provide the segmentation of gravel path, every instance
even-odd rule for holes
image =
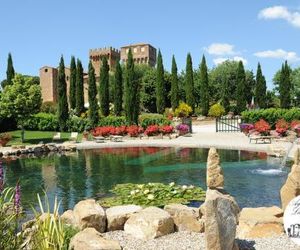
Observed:
[[[155,239],[146,241],[137,239],[127,234],[123,231],[114,231],[103,234],[105,238],[111,239],[119,241],[124,250],[188,250],[205,250],[204,234],[198,233],[182,232],[178,232],[165,236]],[[300,250],[300,246],[295,245],[293,242],[284,235],[272,238],[255,239],[243,240],[238,240],[239,245],[241,250],[248,250],[252,249],[259,250]]]

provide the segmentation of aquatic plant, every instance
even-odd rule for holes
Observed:
[[[174,203],[178,203],[187,204],[191,201],[203,201],[205,198],[205,192],[199,187],[183,185],[177,185],[173,182],[168,184],[158,183],[136,184],[131,183],[123,184],[119,184],[114,187],[111,191],[115,196],[103,198],[98,202],[103,206],[108,207],[117,205],[132,204],[144,206],[156,206],[161,207],[167,204]]]

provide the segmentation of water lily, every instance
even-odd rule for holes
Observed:
[[[176,194],[178,192],[175,190],[171,192],[174,194]]]
[[[147,189],[142,193],[147,194],[151,191],[148,189]]]
[[[170,185],[168,186],[173,187],[175,184],[175,182],[172,182],[168,184]]]
[[[135,193],[135,190],[133,190],[129,193],[132,195],[136,194]]]
[[[184,189],[187,189],[187,187],[188,186],[184,185],[183,184],[182,189],[186,190]]]
[[[138,188],[141,189],[144,187],[144,184],[141,184],[137,185]]]
[[[192,189],[194,188],[194,185],[191,185],[187,188]]]
[[[149,194],[147,197],[147,199],[152,200],[154,199],[154,195],[153,194]]]
[[[137,189],[136,188],[135,193],[137,193],[141,190]]]

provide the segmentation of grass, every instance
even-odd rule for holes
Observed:
[[[48,143],[53,142],[53,135],[57,132],[49,131],[25,131],[25,140],[23,144],[21,141],[21,130],[17,130],[9,132],[12,136],[12,140],[8,142],[7,146],[16,145],[23,145],[21,144],[27,145],[38,144],[39,142]],[[54,142],[61,142],[68,141],[70,137],[71,133],[66,132],[62,132],[61,135],[61,140],[57,140]],[[77,141],[81,141],[83,135],[79,133]]]

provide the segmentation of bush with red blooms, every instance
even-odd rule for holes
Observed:
[[[277,121],[275,127],[276,128],[276,132],[281,136],[285,136],[287,131],[289,128],[289,123],[284,120],[285,119],[281,119]]]
[[[102,127],[97,127],[92,130],[92,135],[95,136],[102,136],[104,137],[115,134],[115,128],[111,126],[106,126]]]
[[[160,132],[164,134],[171,134],[173,132],[174,128],[173,126],[169,125],[165,125],[160,127]]]
[[[143,128],[136,125],[130,125],[132,126],[128,126],[126,130],[126,131],[130,137],[136,137],[141,133],[143,133]]]
[[[262,135],[269,135],[270,131],[270,127],[269,123],[262,119],[259,120],[259,121],[254,124],[254,126],[255,130],[261,134]]]
[[[160,130],[159,131],[159,126],[157,125],[151,125],[147,127],[144,133],[146,134],[144,135],[151,136],[156,135],[158,134]]]
[[[115,127],[114,135],[126,135],[127,131],[127,127],[125,126],[118,126],[120,127]]]
[[[300,121],[298,120],[293,120],[290,124],[290,126],[292,130],[296,130],[296,129],[300,128]]]

